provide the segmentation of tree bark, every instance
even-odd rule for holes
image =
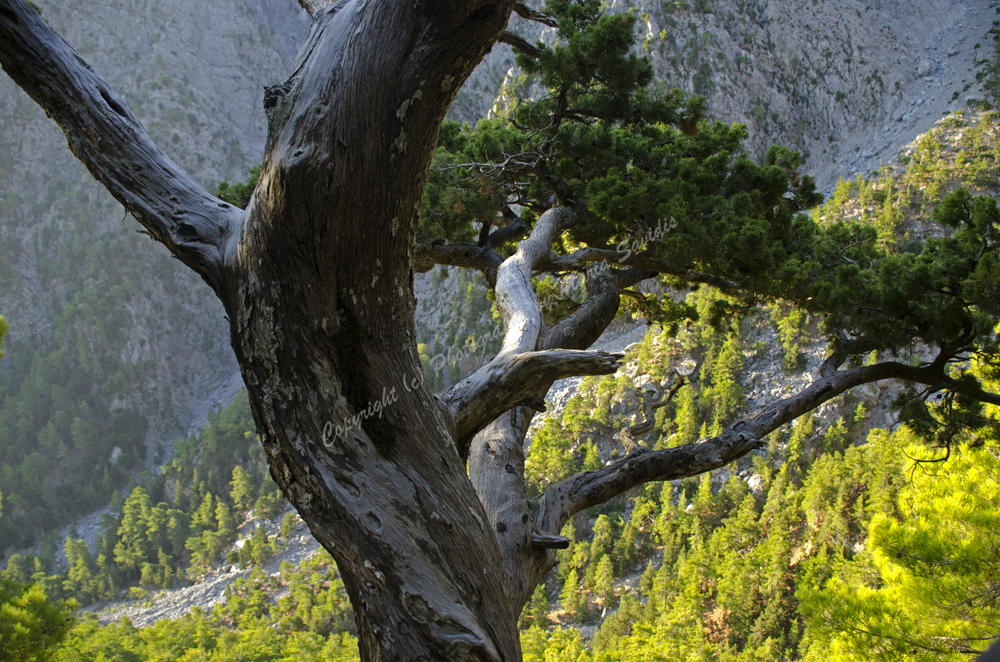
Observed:
[[[437,402],[423,383],[415,343],[412,279],[418,208],[438,128],[457,90],[506,25],[513,2],[482,0],[464,3],[434,0],[425,3],[345,1],[317,9],[314,24],[286,83],[266,91],[269,137],[259,188],[244,214],[203,191],[153,145],[136,119],[109,87],[23,0],[0,0],[0,64],[65,130],[71,149],[153,236],[206,279],[224,302],[256,423],[275,478],[320,541],[336,559],[357,614],[360,650],[364,660],[520,660],[517,624],[511,617],[500,553]]]
[[[64,129],[71,150],[146,229],[214,288],[228,313],[234,347],[273,477],[339,566],[357,618],[363,660],[519,660],[518,614],[536,584],[553,564],[559,529],[570,515],[644,482],[674,478],[717,468],[756,448],[764,434],[855,385],[890,377],[947,387],[946,359],[922,368],[889,363],[839,372],[841,353],[825,365],[818,381],[798,395],[745,418],[716,439],[670,451],[637,451],[620,463],[555,484],[534,507],[525,500],[523,439],[553,380],[570,375],[614,373],[622,356],[588,351],[619,310],[619,290],[658,272],[730,289],[739,284],[638,255],[588,248],[561,258],[550,251],[554,239],[583,209],[553,208],[541,217],[513,256],[503,261],[494,247],[527,231],[516,218],[475,245],[417,247],[418,212],[439,127],[458,89],[505,28],[515,0],[382,0],[302,0],[315,19],[287,80],[264,94],[270,132],[258,188],[244,213],[202,190],[155,146],[121,99],[23,0],[0,0],[0,65]],[[415,345],[413,273],[436,262],[478,267],[494,287],[507,332],[502,350],[491,363],[437,399],[425,385]],[[531,282],[533,272],[554,269],[586,270],[588,298],[577,311],[551,328],[545,326]],[[518,3],[522,16],[549,24],[551,19]],[[613,273],[601,260],[631,267]],[[1000,402],[997,395],[980,394],[983,402]],[[557,181],[560,200],[570,200]]]
[[[537,584],[555,563],[555,549],[563,546],[557,535],[543,536],[531,514],[524,477],[524,439],[532,419],[540,407],[516,407],[502,414],[473,438],[469,458],[469,474],[487,514],[491,528],[496,532],[508,577],[512,616],[517,618]],[[552,327],[543,330],[540,309],[534,296],[507,296],[504,301],[521,301],[522,314],[505,316],[508,331],[505,347],[522,348],[536,347],[546,350],[587,348],[596,341],[614,318],[620,304],[617,281],[605,264],[596,264],[587,269],[587,298],[578,310]],[[530,252],[532,262],[522,264],[529,278],[536,261],[543,259],[544,253],[538,250]],[[498,294],[502,282],[515,289],[523,287],[521,279],[509,278],[498,282]],[[531,321],[519,325],[513,322],[526,318]],[[524,329],[537,329],[538,333],[522,333]],[[546,393],[554,379],[543,385]]]
[[[425,384],[416,351],[412,283],[417,214],[438,127],[456,91],[505,26],[512,3],[379,3],[359,1],[338,3],[318,13],[287,82],[268,91],[269,137],[260,183],[248,210],[238,252],[228,264],[226,300],[237,352],[272,473],[318,539],[335,557],[356,611],[362,659],[520,660],[517,626],[511,618],[499,550],[449,432],[450,425]]]

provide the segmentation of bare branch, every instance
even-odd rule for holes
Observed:
[[[930,385],[953,385],[957,384],[945,373],[943,364],[915,367],[897,362],[885,362],[844,371],[838,371],[822,376],[797,394],[769,405],[742,418],[717,437],[671,449],[632,454],[623,460],[600,470],[580,473],[553,485],[538,498],[536,522],[542,532],[558,532],[567,519],[579,511],[606,501],[632,488],[651,481],[673,480],[696,475],[727,465],[761,446],[766,435],[854,386],[886,379],[898,379]],[[978,397],[984,402],[1000,403],[1000,397],[982,392]]]
[[[0,0],[0,63],[7,74],[35,100],[64,131],[71,151],[108,190],[146,229],[151,237],[164,244],[172,254],[197,272],[219,293],[222,281],[222,267],[227,256],[234,253],[244,212],[212,196],[198,185],[154,144],[134,115],[101,77],[23,0]]]
[[[466,455],[473,435],[502,413],[516,406],[528,406],[537,411],[545,411],[544,397],[554,381],[571,376],[612,374],[617,370],[624,355],[606,353],[601,351],[549,350],[522,353],[505,360],[494,360],[440,396],[440,402],[453,421],[453,433],[462,457]]]
[[[673,398],[680,388],[687,384],[683,376],[678,376],[679,378],[668,392],[658,402],[653,402],[652,396],[659,393],[659,388],[651,385],[640,389],[640,395],[641,399],[640,412],[642,419],[639,423],[625,427],[618,433],[618,438],[628,455],[637,452],[644,452],[650,449],[639,444],[636,438],[650,431],[655,426],[655,416],[654,411],[667,405]]]
[[[489,234],[484,245],[463,242],[455,244],[446,244],[439,240],[418,244],[414,260],[414,270],[420,274],[429,271],[437,264],[475,269],[483,273],[490,287],[495,289],[497,272],[504,259],[494,249],[498,246],[518,238],[527,230],[527,225],[522,219],[516,218]]]
[[[523,219],[516,217],[512,219],[507,219],[507,223],[489,235],[486,245],[491,249],[506,243],[520,238],[527,230],[527,224]]]
[[[574,355],[535,354],[543,322],[531,279],[534,263],[547,252],[558,232],[574,223],[575,214],[567,208],[551,209],[539,218],[530,236],[519,243],[517,252],[502,263],[497,272],[495,287],[498,308],[504,320],[506,331],[503,347],[495,358],[468,378],[440,396],[443,411],[450,416],[453,434],[462,458],[467,455],[471,437],[502,412],[521,403],[540,407],[551,380],[539,396],[537,392],[548,377],[555,379],[575,373],[565,373],[565,369],[605,370],[610,367],[606,357],[593,353],[583,353],[586,357]],[[511,392],[499,393],[496,386],[500,382]],[[533,379],[529,386],[532,390],[525,392],[523,379]],[[575,374],[607,374],[602,371]]]
[[[532,533],[530,538],[532,548],[544,550],[553,549],[567,549],[570,543],[570,539],[563,536],[550,536],[534,533]]]
[[[514,11],[523,18],[533,21],[541,23],[550,27],[558,27],[558,23],[554,17],[545,14],[537,11],[523,3],[516,3],[514,7]]]
[[[548,252],[558,232],[571,226],[576,219],[576,214],[568,208],[554,208],[544,213],[538,220],[529,238],[519,243],[517,252],[503,263],[498,272],[496,291],[498,308],[504,320],[507,331],[503,347],[496,360],[502,360],[522,352],[534,350],[542,327],[541,314],[531,280],[536,265]]]
[[[495,284],[497,271],[503,262],[503,258],[494,250],[488,247],[481,247],[476,244],[467,242],[455,244],[446,244],[435,241],[427,243],[418,244],[414,260],[414,271],[421,273],[429,272],[436,264],[475,269],[483,273],[492,288]]]
[[[524,436],[536,411],[529,406],[515,407],[500,416],[474,437],[469,452],[469,474],[499,544],[508,575],[510,594],[516,611],[521,611],[538,579],[554,562],[553,550],[569,543],[559,536],[543,536],[536,528],[529,511],[524,478]],[[543,349],[586,349],[598,338],[613,318],[619,306],[617,278],[605,264],[598,263],[586,267],[587,299],[574,313],[547,330],[539,341]],[[545,393],[552,386],[550,382],[543,385]]]
[[[623,290],[640,282],[659,275],[656,272],[635,267],[632,267],[624,270],[614,270],[613,274],[619,289]]]
[[[499,42],[508,44],[515,50],[523,54],[533,58],[538,58],[541,54],[541,52],[520,36],[508,31],[504,31],[498,39]]]

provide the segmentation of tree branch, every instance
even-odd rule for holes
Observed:
[[[485,246],[468,242],[462,242],[454,244],[446,244],[439,240],[418,244],[414,260],[414,271],[421,273],[429,271],[437,264],[475,269],[484,274],[490,288],[495,288],[497,272],[504,260],[495,249],[498,246],[518,238],[527,230],[527,225],[520,217],[488,235]]]
[[[493,249],[489,247],[481,247],[474,243],[466,242],[455,244],[445,244],[435,241],[418,245],[414,259],[414,272],[423,273],[431,270],[436,264],[466,268],[473,268],[483,273],[491,287],[495,286],[497,270],[503,262],[503,258]]]
[[[523,18],[529,20],[541,23],[552,28],[558,27],[558,23],[555,18],[535,10],[524,3],[516,3],[514,6],[514,11]]]
[[[202,276],[217,292],[221,292],[223,264],[235,251],[244,212],[211,195],[199,186],[155,145],[134,115],[101,77],[23,0],[0,0],[0,63],[8,75],[37,102],[64,131],[71,151],[108,190],[146,229],[152,237],[166,246],[171,253]]]
[[[739,284],[721,277],[693,270],[678,269],[671,267],[661,260],[626,251],[592,248],[579,249],[570,255],[562,256],[552,252],[538,264],[538,270],[551,272],[573,270],[580,270],[588,263],[603,261],[661,274],[673,276],[687,282],[706,284],[728,291],[738,289]]]
[[[599,353],[563,354],[535,353],[543,324],[540,310],[531,279],[534,263],[548,251],[557,234],[575,221],[575,213],[563,207],[548,211],[539,218],[530,236],[519,243],[517,252],[502,263],[497,271],[495,287],[498,308],[504,320],[506,331],[503,347],[496,357],[465,380],[440,396],[442,408],[450,420],[455,441],[461,456],[466,457],[472,436],[504,411],[519,404],[542,406],[545,390],[540,395],[536,392],[548,378],[556,379],[574,374],[606,374],[617,369],[617,358],[608,363],[610,355]],[[597,372],[574,373],[565,371],[578,369]]]
[[[535,412],[531,406],[520,406],[503,413],[473,438],[469,453],[469,475],[497,538],[509,579],[509,589],[516,616],[528,599],[538,579],[554,562],[553,549],[563,547],[569,541],[557,536],[540,536],[529,513],[524,478],[524,437]],[[587,299],[574,313],[545,331],[539,341],[543,349],[586,349],[597,339],[613,319],[619,304],[617,277],[606,265],[598,263],[586,268]],[[548,380],[539,387],[539,393],[546,394],[553,381]]]
[[[945,373],[943,364],[915,367],[897,362],[885,362],[835,373],[821,377],[797,394],[769,405],[742,418],[717,437],[670,449],[633,454],[614,464],[596,471],[582,472],[551,486],[536,501],[537,510],[535,521],[543,533],[556,534],[570,516],[582,510],[604,502],[630,489],[651,481],[673,480],[696,475],[727,465],[763,445],[762,439],[769,433],[849,389],[862,384],[893,378],[930,385],[958,385]],[[982,393],[980,399],[985,402],[1000,403],[1000,398],[992,394]]]
[[[504,361],[493,361],[440,396],[440,401],[452,420],[455,438],[461,454],[466,456],[472,436],[505,411],[519,405],[528,406],[537,411],[545,411],[544,397],[554,381],[571,376],[612,374],[617,370],[624,355],[607,353],[602,351],[549,350],[522,353]]]
[[[498,39],[499,42],[508,44],[515,50],[523,54],[536,59],[541,55],[541,52],[520,36],[508,31],[504,31]]]

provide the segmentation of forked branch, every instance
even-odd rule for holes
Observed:
[[[517,405],[528,405],[536,409],[544,408],[544,396],[553,381],[562,377],[586,374],[608,374],[617,370],[621,356],[597,352],[537,352],[543,325],[540,308],[532,284],[532,275],[536,262],[549,251],[552,243],[560,231],[570,226],[575,221],[575,213],[563,207],[547,211],[538,219],[529,237],[518,244],[518,250],[497,268],[495,289],[498,308],[504,321],[506,332],[502,349],[496,357],[469,377],[440,396],[442,407],[451,424],[454,438],[461,456],[466,458],[472,436],[503,412]]]
[[[460,453],[465,457],[473,435],[502,413],[516,406],[527,406],[537,411],[545,411],[544,397],[554,381],[571,376],[612,374],[618,370],[624,355],[599,351],[549,350],[522,353],[503,361],[493,361],[440,396],[440,401],[453,420],[453,431]]]

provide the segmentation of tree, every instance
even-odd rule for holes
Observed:
[[[898,494],[895,512],[875,514],[868,526],[869,550],[852,561],[844,562],[824,587],[804,587],[802,609],[817,637],[806,659],[962,660],[983,653],[1000,634],[1000,600],[996,588],[1000,583],[1000,516],[996,507],[1000,500],[1000,463],[993,448],[964,448],[959,456],[932,472],[916,471]],[[924,449],[909,449],[918,454]]]
[[[230,495],[238,513],[245,513],[253,501],[254,488],[251,475],[244,470],[240,465],[236,465],[233,471],[231,483],[231,491]]]
[[[0,579],[0,662],[45,662],[51,659],[58,643],[64,639],[74,622],[73,612],[78,606],[73,600],[55,602],[50,600],[41,585],[20,583],[9,578],[20,565],[16,553],[9,561],[7,570]],[[0,316],[0,344],[7,326]],[[73,551],[79,553],[79,549],[68,549],[69,564],[74,565]],[[86,554],[86,547],[81,540],[82,553]]]
[[[74,623],[73,611],[78,607],[73,600],[56,602],[50,600],[39,584],[20,585],[5,579],[0,579],[0,662],[45,662],[51,659],[59,642],[63,640]]]
[[[819,204],[811,179],[799,174],[800,155],[775,147],[759,165],[739,151],[746,129],[702,122],[703,101],[655,87],[650,62],[633,54],[635,17],[601,15],[596,0],[550,0],[544,14],[512,0],[424,3],[304,0],[315,20],[288,80],[265,93],[269,135],[258,181],[245,211],[203,190],[155,146],[124,102],[24,0],[0,0],[0,65],[63,129],[74,153],[156,240],[202,277],[224,304],[258,432],[275,480],[337,563],[356,615],[361,659],[520,659],[517,615],[568,540],[557,535],[572,515],[649,481],[675,479],[719,468],[762,446],[765,435],[856,385],[894,377],[927,387],[900,405],[936,444],[982,418],[982,403],[1000,403],[961,367],[971,355],[996,362],[999,305],[998,210],[991,200],[955,193],[940,207],[947,236],[928,241],[922,253],[891,253],[868,225],[815,222],[798,212]],[[832,351],[811,385],[761,409],[724,422],[704,441],[653,452],[640,444],[609,466],[561,478],[529,503],[524,480],[524,435],[552,383],[563,376],[613,374],[622,356],[588,349],[622,308],[673,329],[700,314],[720,327],[757,303],[782,300],[822,318]],[[423,380],[414,324],[413,274],[438,264],[477,269],[495,294],[506,336],[498,356],[437,397]],[[534,100],[512,99],[503,114],[470,130],[441,122],[465,78],[498,39],[519,51],[518,64],[548,92]],[[586,295],[555,318],[543,318],[531,281],[537,273],[584,275]],[[701,311],[634,288],[649,279],[675,289],[711,285],[722,293]],[[532,44],[505,29],[512,11],[558,30],[556,45]],[[935,349],[935,359],[913,365],[906,354],[915,342]],[[931,394],[944,394],[946,405],[927,404]]]

